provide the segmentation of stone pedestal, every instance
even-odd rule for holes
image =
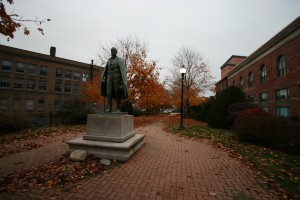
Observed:
[[[113,159],[122,161],[126,161],[138,150],[143,146],[144,142],[144,136],[140,134],[136,134],[133,129],[134,129],[133,122],[133,116],[126,113],[99,113],[88,115],[87,126],[87,131],[83,138],[80,138],[68,141],[67,143],[69,147],[68,151],[69,153],[75,150],[85,150],[88,154],[92,154],[100,158]]]

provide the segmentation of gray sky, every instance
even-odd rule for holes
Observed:
[[[99,51],[99,44],[110,44],[111,42],[129,35],[136,36],[142,40],[148,41],[150,45],[150,58],[159,61],[159,66],[163,68],[162,77],[168,74],[168,69],[172,68],[172,59],[182,46],[193,48],[200,52],[208,63],[216,82],[220,79],[220,66],[232,55],[249,55],[300,15],[300,0],[294,0],[104,0],[16,0],[13,6],[7,5],[6,9],[17,13],[25,18],[35,18],[46,19],[50,17],[51,21],[43,25],[45,36],[41,35],[36,29],[36,26],[28,24],[31,31],[30,36],[24,36],[21,31],[15,34],[15,38],[7,42],[5,37],[0,36],[1,44],[41,53],[49,54],[50,46],[56,46],[56,56],[82,62],[89,63],[92,59],[97,61],[97,55]]]

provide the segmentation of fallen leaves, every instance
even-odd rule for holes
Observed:
[[[74,183],[79,180],[87,177],[93,174],[98,174],[104,171],[105,169],[104,165],[101,164],[99,159],[92,156],[88,156],[86,160],[82,162],[74,162],[70,161],[68,155],[64,155],[58,160],[54,162],[46,163],[38,165],[34,167],[24,169],[13,173],[5,177],[0,180],[0,192],[6,192],[10,193],[17,192],[24,192],[30,189],[34,188],[38,188],[44,190],[52,188],[56,186],[61,186],[67,184]]]
[[[74,135],[82,133],[85,131],[85,126],[81,125],[77,125],[75,126],[68,126],[46,127],[41,127],[33,129],[25,129],[17,133],[12,133],[0,136],[0,158],[13,154],[30,150],[35,149],[56,141],[63,140],[70,135]]]

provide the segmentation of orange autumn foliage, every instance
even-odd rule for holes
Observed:
[[[86,82],[83,88],[82,93],[85,97],[86,102],[91,103],[98,103],[98,104],[104,101],[104,97],[102,96],[100,96],[100,82],[101,76],[100,76],[102,71],[101,71],[97,73],[96,73],[92,80]]]

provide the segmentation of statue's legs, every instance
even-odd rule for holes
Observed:
[[[113,85],[112,80],[109,76],[107,79],[106,90],[107,88],[107,107],[106,111],[109,112],[113,111],[112,110],[112,91]]]
[[[107,97],[108,101],[107,110],[105,111],[110,112],[112,111],[112,103],[113,95],[116,99],[117,107],[117,112],[120,112],[121,110],[121,103],[119,89],[120,85],[120,81],[121,75],[117,73],[110,73],[110,74],[107,79]]]

